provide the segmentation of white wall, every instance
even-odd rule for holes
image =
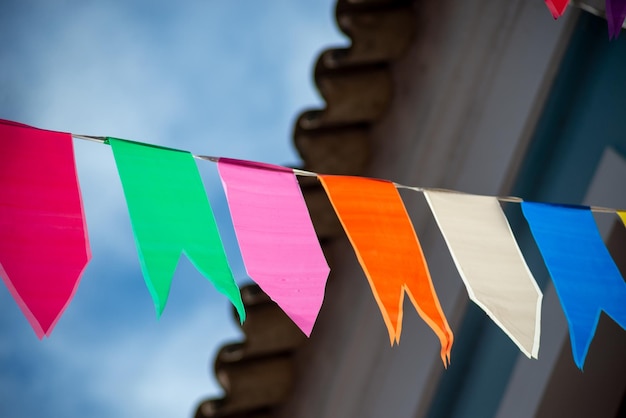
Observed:
[[[492,194],[506,193],[515,173],[519,158],[538,115],[550,82],[560,60],[576,12],[572,10],[555,23],[542,1],[503,0],[474,0],[461,2],[449,0],[426,0],[419,3],[416,41],[408,54],[394,69],[396,88],[392,111],[374,130],[372,140],[374,160],[370,175],[416,186],[446,187],[473,193]],[[328,284],[325,303],[310,343],[300,355],[299,379],[292,399],[282,412],[282,417],[418,417],[425,413],[439,378],[444,371],[439,355],[439,343],[434,334],[417,315],[407,298],[405,302],[403,333],[400,345],[391,349],[383,320],[352,250],[345,240],[332,245],[331,252],[335,268]],[[421,195],[402,191],[427,258],[437,292],[454,332],[468,299],[452,260]]]

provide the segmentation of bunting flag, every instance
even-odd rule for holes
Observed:
[[[626,0],[606,0],[606,15],[608,23],[609,39],[616,39],[619,35],[621,31],[623,25],[626,18]]]
[[[551,276],[569,325],[570,337],[575,363],[582,370],[589,347],[595,333],[601,311],[605,312],[624,328],[626,328],[626,284],[605,245],[595,223],[592,213],[589,208],[537,203],[522,202],[522,210]]]
[[[422,250],[398,191],[392,182],[357,177],[320,175],[319,179],[324,187],[363,268],[388,329],[391,343],[399,343],[402,324],[404,292],[407,294],[420,315],[438,336],[441,344],[441,356],[445,366],[449,363],[453,336],[438,300]]]
[[[297,180],[292,170],[283,167],[233,159],[219,158],[218,171],[223,183],[237,239],[247,273],[281,308],[306,335],[310,335],[323,301],[326,282],[330,270],[322,252]]]
[[[172,278],[181,255],[183,252],[197,269],[215,285],[217,289],[228,297],[237,309],[241,322],[245,320],[245,313],[239,289],[232,276],[213,214],[193,156],[187,152],[112,138],[107,138],[107,142],[111,145],[126,200],[144,277],[155,304],[158,316],[162,313],[168,297]]]
[[[568,4],[569,0],[545,0],[545,2],[551,13],[554,19],[556,19],[560,17],[564,12]]]
[[[74,295],[81,276],[91,256],[80,191],[76,173],[71,134],[43,130],[0,119],[0,275],[30,323],[39,339],[49,335]]]
[[[492,319],[518,346],[527,356],[537,358],[540,339],[540,319],[542,295],[522,255],[498,200],[494,197],[435,191],[425,191],[424,194],[447,244],[460,275],[467,289],[470,299],[483,309]]]
[[[319,177],[363,268],[386,325],[392,345],[400,342],[405,292],[420,315],[439,337],[444,365],[449,363],[453,336],[436,295],[424,255],[397,188],[401,187],[423,192],[471,298],[504,330],[527,356],[537,358],[539,345],[541,293],[525,262],[498,201],[519,202],[550,273],[568,322],[575,361],[581,370],[602,310],[626,329],[626,284],[599,234],[591,211],[617,214],[626,227],[626,211],[594,207],[579,207],[523,202],[518,198],[473,195],[403,186],[389,181],[347,176],[331,176],[248,161],[194,156],[187,152],[112,138],[75,136],[111,145],[124,192],[144,277],[160,316],[166,303],[174,272],[182,253],[234,303],[242,322],[246,318],[240,292],[233,278],[218,231],[194,158],[217,161],[247,273],[269,294],[306,335],[310,335],[322,303],[329,269],[318,241],[295,174]],[[91,256],[88,241],[70,134],[43,130],[0,119],[0,274],[39,338],[49,335],[74,293],[82,273]]]

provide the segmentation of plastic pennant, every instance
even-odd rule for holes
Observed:
[[[622,27],[626,18],[626,0],[606,0],[606,15],[608,24],[609,38],[612,39],[616,39],[619,35],[622,29]]]
[[[167,300],[173,275],[183,252],[197,269],[215,285],[217,289],[228,297],[237,309],[241,321],[245,320],[245,313],[239,289],[233,278],[211,208],[193,156],[187,152],[107,137],[107,142],[111,145],[126,200],[144,277],[153,299],[158,315],[162,313]]]
[[[74,296],[82,274],[91,256],[88,240],[81,195],[76,172],[71,134],[38,129],[10,121],[0,120],[0,238],[0,273],[10,292],[20,307],[39,338],[49,335]]]
[[[626,284],[603,242],[590,209],[585,207],[579,207],[523,202],[522,209],[550,274],[568,322],[573,355],[576,365],[582,370],[589,347],[594,336],[602,309],[626,330]]]
[[[470,299],[483,309],[491,318],[515,343],[526,356],[537,358],[540,341],[540,321],[542,294],[522,255],[498,200],[494,197],[435,191],[424,191],[425,196],[450,251],[460,275],[467,289]]]
[[[283,167],[247,161],[219,158],[218,171],[223,183],[237,239],[247,273],[281,308],[306,335],[310,335],[323,301],[326,282],[330,271],[319,243],[297,180],[292,170]]]
[[[421,247],[398,191],[391,182],[357,177],[323,175],[319,177],[342,224],[364,270],[387,327],[392,345],[400,340],[402,322],[404,293],[406,293],[420,315],[436,334],[441,342],[441,356],[445,366],[449,363],[453,335],[439,303]]]
[[[554,19],[556,19],[560,17],[564,12],[567,7],[569,0],[545,0],[545,2],[551,13]]]

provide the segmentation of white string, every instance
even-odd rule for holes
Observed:
[[[302,176],[313,177],[317,177],[318,175],[317,173],[299,169],[294,168],[293,170],[294,174]]]
[[[219,161],[219,157],[209,156],[202,155],[198,155],[192,154],[192,156],[196,159],[208,161],[215,162],[215,163]]]
[[[85,135],[76,135],[72,134],[73,137],[79,139],[95,142],[104,144],[105,142],[106,144],[106,137],[89,136]]]
[[[408,186],[400,183],[392,182],[395,187],[399,189],[407,189],[422,193],[426,191],[437,191],[449,193],[468,194],[464,192],[454,190],[438,188],[428,188],[413,186]],[[75,138],[100,143],[105,144],[107,137],[71,134]],[[614,213],[618,211],[623,211],[623,209],[619,209],[596,206],[589,206],[589,208],[592,212],[601,213]],[[492,196],[502,202],[516,203],[520,203],[524,202],[524,199],[514,196]],[[318,177],[319,173],[295,168],[288,168],[292,170],[295,175],[309,177]],[[219,157],[202,155],[191,154],[195,159],[209,161],[216,163],[219,161]]]
[[[577,0],[571,0],[570,4],[596,16],[607,19],[606,9],[601,7],[604,2],[597,2],[599,1],[594,2]],[[626,22],[622,23],[622,28],[626,28]],[[591,3],[598,3],[594,4]]]

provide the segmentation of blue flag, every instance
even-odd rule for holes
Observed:
[[[625,329],[626,327],[626,284],[605,245],[589,208],[524,202],[521,207],[550,274],[568,322],[573,355],[576,365],[582,370],[589,347],[595,333],[601,311],[606,313]]]

